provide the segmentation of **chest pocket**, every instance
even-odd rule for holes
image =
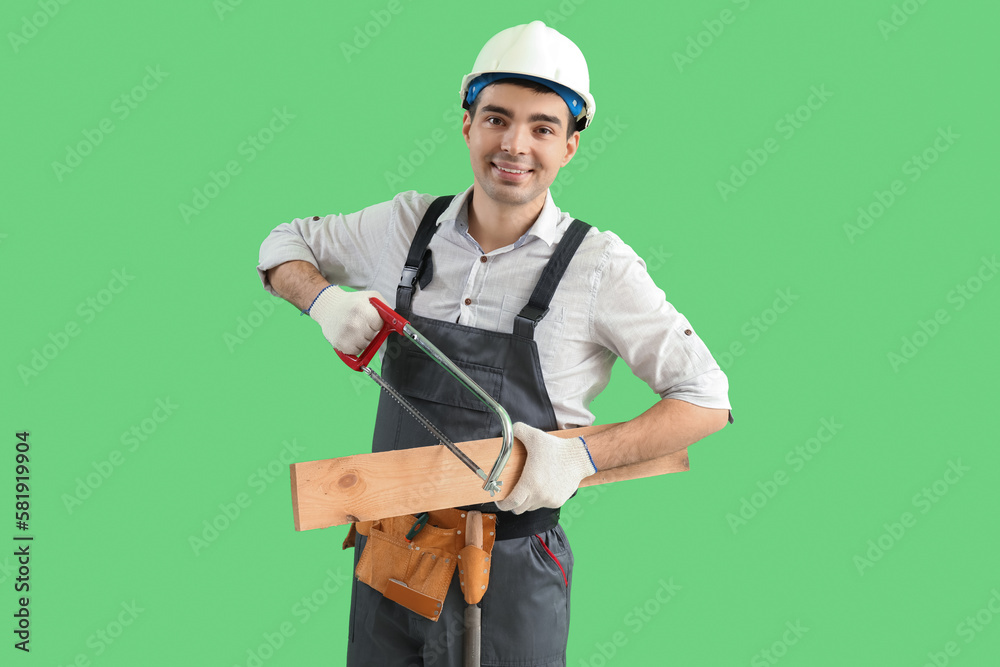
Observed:
[[[404,352],[406,373],[398,381],[397,390],[408,397],[454,407],[492,414],[492,412],[455,378],[442,367],[420,350],[409,349]],[[453,360],[455,364],[496,400],[499,401],[503,384],[503,372],[497,368]]]
[[[442,430],[445,435],[456,442],[495,437],[501,433],[500,419],[448,372],[421,351],[411,349],[403,353],[405,370],[395,378],[393,383],[397,390],[406,397],[421,414]],[[454,363],[490,395],[502,404],[503,374],[499,369],[460,361],[453,359]],[[417,429],[423,430],[400,409],[396,428],[405,428],[408,423]],[[419,439],[411,438],[415,444],[419,444]],[[426,437],[420,432],[420,438]]]

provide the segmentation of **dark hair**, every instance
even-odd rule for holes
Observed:
[[[549,93],[558,95],[554,90],[539,82],[520,78],[505,78],[493,82],[484,87],[476,97],[469,109],[470,119],[474,119],[483,92],[487,88],[498,83],[505,83],[514,85],[529,89],[539,94]],[[566,109],[568,122],[567,124],[566,139],[571,138],[577,127],[577,122],[567,104]]]

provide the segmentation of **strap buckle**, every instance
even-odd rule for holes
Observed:
[[[533,338],[533,333],[536,326],[545,316],[549,312],[549,308],[535,305],[529,303],[516,315],[514,325],[514,334],[523,338]]]

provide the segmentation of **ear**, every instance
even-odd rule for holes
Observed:
[[[566,149],[566,153],[562,161],[561,168],[567,165],[578,150],[580,134],[580,131],[575,131],[571,137],[567,140]]]
[[[462,133],[465,140],[467,146],[470,146],[470,133],[472,121],[469,111],[465,110],[463,117],[462,126]]]

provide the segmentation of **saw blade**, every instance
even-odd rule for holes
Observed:
[[[487,482],[489,476],[469,457],[463,452],[432,423],[425,417],[397,391],[390,385],[376,372],[366,366],[361,369],[395,400],[442,444],[458,457],[461,461],[482,479]]]

